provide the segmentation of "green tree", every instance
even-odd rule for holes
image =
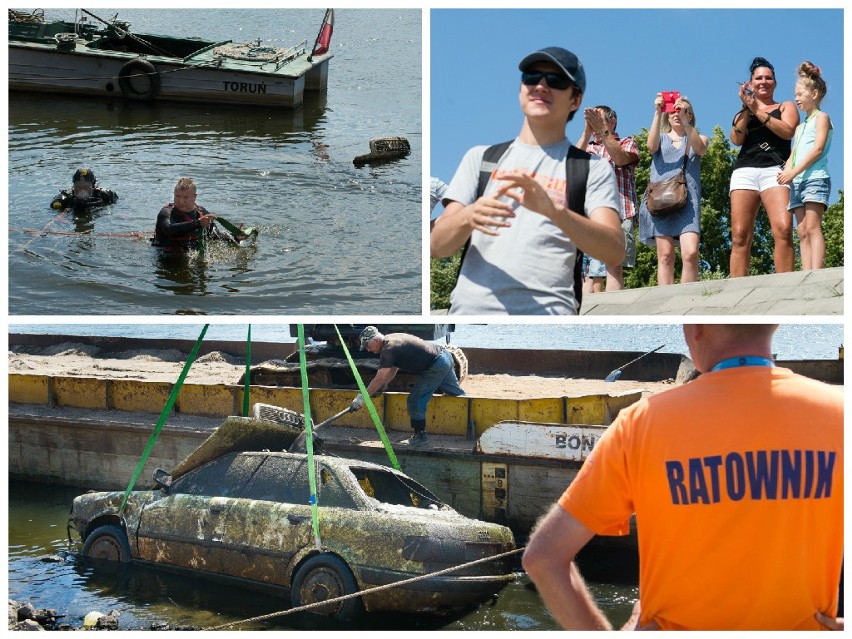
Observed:
[[[455,285],[460,264],[461,248],[455,255],[449,258],[433,259],[430,260],[430,305],[431,310],[442,309],[446,309],[449,307],[450,295]]]
[[[825,239],[826,247],[825,265],[827,268],[844,266],[844,227],[843,223],[844,201],[844,191],[839,189],[839,201],[828,207],[823,219],[823,231]]]

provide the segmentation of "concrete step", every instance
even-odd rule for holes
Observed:
[[[584,295],[581,311],[582,315],[792,315],[842,315],[844,296],[844,268],[833,268],[718,280],[711,280],[692,283],[650,287]]]

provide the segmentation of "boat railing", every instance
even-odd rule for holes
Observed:
[[[276,65],[276,71],[289,61],[306,54],[307,40],[303,40],[303,41],[285,51],[279,59]]]

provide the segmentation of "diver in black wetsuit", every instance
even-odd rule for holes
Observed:
[[[80,168],[74,174],[72,181],[72,189],[62,191],[51,201],[51,207],[55,210],[70,210],[75,214],[83,214],[88,213],[95,209],[117,202],[119,197],[113,190],[97,188],[95,175],[89,168]]]
[[[157,218],[155,233],[152,244],[166,253],[184,253],[189,250],[200,248],[202,239],[221,239],[229,242],[236,243],[233,237],[216,226],[214,221],[217,217],[196,203],[197,191],[194,181],[190,178],[181,177],[175,186],[173,203],[168,204],[161,209]]]

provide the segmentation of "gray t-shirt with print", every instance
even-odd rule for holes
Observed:
[[[573,270],[576,252],[576,245],[565,233],[545,216],[524,208],[505,198],[513,206],[516,217],[509,220],[511,228],[499,228],[499,236],[490,236],[478,231],[473,232],[456,286],[451,295],[450,314],[481,315],[495,314],[550,315],[568,315],[578,313],[573,284]],[[525,171],[543,186],[554,203],[566,206],[566,156],[571,143],[566,139],[558,144],[540,147],[524,144],[516,139],[497,164],[498,171]],[[619,210],[616,180],[611,164],[594,155],[590,160],[585,200],[585,215],[602,206]],[[480,169],[486,146],[477,146],[467,152],[443,198],[468,206],[476,200]],[[485,196],[496,190],[498,182],[491,179],[485,190]]]

